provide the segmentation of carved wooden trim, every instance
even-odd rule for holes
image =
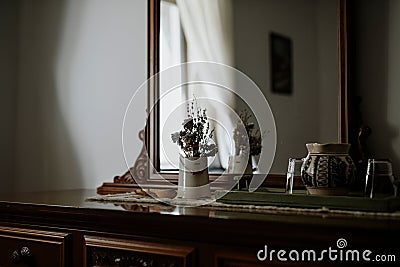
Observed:
[[[6,227],[0,226],[0,245],[3,249],[10,250],[6,252],[11,256],[11,251],[17,251],[26,246],[30,251],[31,256],[26,263],[36,266],[69,266],[69,247],[71,235],[67,233],[37,230],[22,228]],[[4,244],[8,244],[5,248]],[[47,254],[51,251],[51,255]]]
[[[132,167],[126,172],[123,175],[114,177],[114,183],[125,184],[135,184],[137,181],[141,183],[146,181],[149,176],[148,157],[147,150],[144,142],[145,140],[145,132],[146,131],[142,130],[139,133],[139,139],[143,142],[143,146],[140,153],[139,154],[133,167]]]
[[[133,175],[138,181],[142,181],[148,178],[149,174],[149,165],[148,163],[149,159],[146,147],[144,142],[143,145],[143,146],[141,151],[134,165],[133,170],[131,170]],[[145,140],[145,134],[144,130],[143,130],[139,132],[139,139],[143,141],[143,143]]]
[[[33,229],[21,228],[8,227],[0,226],[0,235],[3,236],[10,236],[14,238],[23,238],[31,240],[37,240],[46,242],[50,242],[58,244],[61,244],[69,234],[65,233],[48,231],[34,230]]]
[[[84,266],[158,266],[172,266],[179,267],[194,266],[194,248],[153,242],[145,242],[141,241],[110,238],[90,236],[84,236],[86,250],[85,255],[86,261],[91,264]]]

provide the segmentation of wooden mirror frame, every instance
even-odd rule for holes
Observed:
[[[177,183],[177,174],[164,174],[162,179],[159,178],[159,139],[157,135],[159,128],[159,107],[156,103],[159,93],[157,81],[153,80],[148,86],[147,107],[153,107],[153,111],[149,115],[145,129],[139,132],[139,137],[144,143],[143,147],[134,165],[127,172],[120,176],[114,176],[114,183],[105,183],[96,190],[100,194],[104,194],[125,192],[129,192],[138,189],[137,180],[142,187],[161,188],[169,187],[171,183]],[[344,143],[349,143],[349,103],[348,80],[347,11],[347,0],[337,0],[338,40],[338,77],[339,81],[338,96],[338,141]],[[158,73],[159,69],[159,46],[160,16],[160,0],[148,0],[148,61],[147,70],[149,78]],[[263,186],[280,187],[284,187],[285,183],[285,174],[268,174],[267,178],[264,182]],[[295,181],[295,187],[302,187],[302,181],[299,179]],[[150,167],[149,161],[153,163],[155,168]],[[213,180],[213,175],[210,175],[210,180]]]

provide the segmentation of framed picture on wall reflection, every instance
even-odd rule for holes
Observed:
[[[291,94],[293,89],[292,74],[292,42],[290,38],[276,33],[270,32],[270,54],[271,84],[272,92],[286,94]]]

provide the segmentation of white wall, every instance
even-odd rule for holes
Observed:
[[[400,1],[396,0],[378,0],[362,1],[358,0],[356,4],[357,17],[356,15],[354,38],[357,42],[355,64],[355,88],[357,92],[362,98],[361,109],[361,113],[364,123],[371,127],[372,133],[368,140],[368,147],[373,157],[378,158],[392,158],[393,166],[398,177],[400,174],[400,113],[398,109],[400,98],[400,77],[399,73],[400,51]]]
[[[337,64],[337,32],[336,1],[300,0],[285,1],[275,0],[234,0],[235,56],[235,66],[252,78],[262,91],[269,103],[275,117],[278,141],[276,155],[270,173],[284,173],[287,168],[288,157],[304,157],[307,153],[305,144],[309,142],[330,142],[338,140],[337,121],[337,97],[338,87]],[[293,93],[289,95],[276,94],[271,92],[271,85],[269,50],[269,35],[271,31],[282,34],[291,38],[293,49]]]
[[[113,177],[126,171],[121,144],[122,121],[125,109],[132,94],[146,78],[146,58],[147,0],[121,0],[117,1],[99,0],[70,1],[64,0],[20,0],[18,104],[16,146],[16,173],[15,182],[17,191],[51,190],[81,188],[95,188],[105,181],[111,182]],[[140,150],[141,144],[135,134],[127,147],[137,154]],[[137,115],[141,122],[145,115],[146,102],[143,98],[143,107],[137,106]],[[145,125],[137,123],[137,132]]]
[[[17,76],[17,24],[17,15],[18,9],[17,2],[12,0],[2,0],[0,3],[0,123],[1,127],[0,134],[0,192],[13,191],[14,181],[13,177],[14,171],[14,146],[15,124],[16,98]]]

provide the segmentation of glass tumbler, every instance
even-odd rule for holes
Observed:
[[[293,158],[289,158],[287,174],[286,186],[285,191],[288,194],[293,194],[293,188],[294,180],[295,176],[300,176],[301,174],[301,167],[303,163],[303,159]]]
[[[368,163],[367,168],[365,184],[365,194],[371,198],[377,198],[381,197],[395,196],[396,192],[394,184],[394,178],[392,170],[392,162],[388,159],[368,159]]]

